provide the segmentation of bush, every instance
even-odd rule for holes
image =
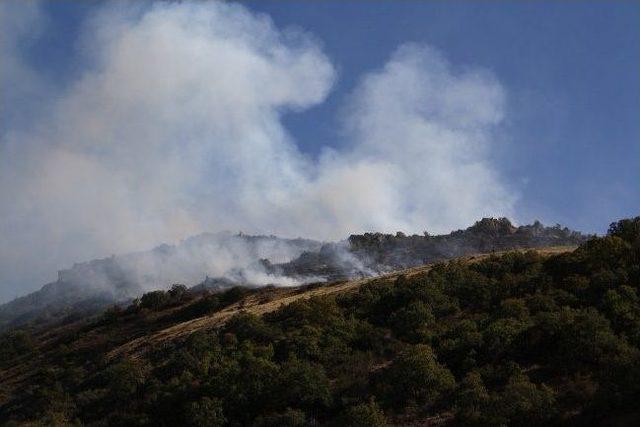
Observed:
[[[132,359],[125,359],[107,368],[105,373],[107,384],[107,388],[111,397],[115,400],[121,402],[126,402],[130,399],[136,397],[141,388],[145,383],[148,372],[148,367],[142,362]]]
[[[387,421],[383,411],[378,406],[374,401],[370,401],[367,403],[362,403],[348,408],[343,418],[343,425],[353,427],[387,427]]]
[[[302,411],[297,409],[287,408],[284,412],[258,417],[254,423],[254,426],[259,427],[302,427],[312,425],[307,418],[305,413]]]
[[[489,394],[478,371],[471,371],[465,376],[456,392],[455,401],[455,414],[457,419],[464,425],[482,425],[481,421],[483,413],[487,410],[487,405],[489,401]]]
[[[193,402],[189,405],[187,412],[187,421],[189,425],[196,427],[219,427],[225,425],[226,419],[223,413],[221,400],[216,398],[203,397],[199,401]]]
[[[328,407],[331,402],[331,394],[328,381],[324,369],[320,366],[308,362],[295,359],[291,359],[281,365],[276,391],[279,400],[284,404],[294,405],[311,411],[318,410]]]
[[[169,295],[165,291],[160,290],[154,291],[143,294],[140,300],[139,307],[144,309],[153,310],[159,310],[167,306],[170,301]]]
[[[225,291],[220,294],[219,299],[221,306],[225,307],[229,305],[233,304],[239,301],[252,292],[249,288],[239,286],[235,286]]]
[[[35,344],[30,334],[25,331],[15,331],[6,333],[0,336],[0,360],[5,361],[29,353],[35,349]]]
[[[181,284],[174,284],[167,293],[170,299],[172,304],[179,304],[190,299],[191,299],[191,295],[186,286]]]
[[[100,319],[100,324],[110,324],[115,322],[126,312],[118,305],[113,305],[105,310]]]
[[[640,241],[640,216],[628,219],[624,219],[610,224],[608,231],[608,235],[613,236],[619,237],[627,242],[632,244]]]
[[[431,406],[440,398],[454,388],[455,380],[449,369],[438,363],[432,348],[426,345],[416,345],[410,347],[398,356],[382,377],[381,387],[386,400],[396,407],[403,407],[411,401],[421,405]]]
[[[501,422],[508,425],[531,426],[547,425],[555,416],[557,411],[555,405],[556,400],[553,390],[545,385],[538,385],[531,383],[528,377],[523,374],[516,374],[510,378],[502,393],[494,396],[491,407],[486,413],[489,419],[495,417]]]
[[[176,319],[183,321],[188,320],[210,314],[222,308],[219,294],[209,294],[211,295],[206,295],[183,307],[176,313]]]

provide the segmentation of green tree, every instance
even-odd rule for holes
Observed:
[[[18,330],[6,333],[0,336],[0,359],[4,366],[4,362],[9,360],[15,357],[23,355],[32,351],[35,349],[35,344],[30,334],[25,331]]]
[[[108,382],[107,386],[110,395],[115,401],[127,402],[138,394],[145,382],[148,371],[148,367],[142,362],[132,359],[125,359],[109,367],[106,371],[106,377]]]
[[[174,303],[181,303],[190,298],[190,295],[188,289],[185,285],[181,284],[174,284],[167,293],[173,304]]]
[[[471,371],[465,376],[456,392],[455,401],[455,410],[456,418],[464,425],[481,425],[482,414],[486,409],[490,397],[479,372],[475,371]]]
[[[165,291],[160,290],[154,291],[143,294],[140,300],[140,308],[152,310],[158,310],[164,307],[168,304],[169,300],[169,295]]]
[[[395,405],[403,406],[412,401],[420,405],[432,405],[444,394],[452,390],[455,385],[455,379],[449,370],[437,362],[435,354],[429,346],[421,344],[413,346],[401,353],[388,369],[382,379],[385,398]]]
[[[635,289],[629,286],[622,286],[615,290],[610,290],[605,294],[603,302],[604,310],[616,330],[627,336],[632,343],[640,348],[640,298]]]
[[[205,396],[199,400],[190,404],[187,411],[188,423],[195,427],[217,427],[225,425],[226,421],[223,412],[223,406],[220,399],[207,397]]]
[[[487,418],[501,417],[504,423],[509,425],[530,426],[548,425],[549,421],[556,415],[557,409],[555,406],[556,401],[555,394],[551,388],[545,385],[537,385],[531,382],[527,376],[521,373],[517,373],[510,378],[502,393],[494,396],[494,400],[491,408],[486,413]]]
[[[637,217],[626,219],[611,223],[608,230],[608,235],[618,237],[632,244],[640,241],[640,216]]]
[[[411,342],[417,343],[426,340],[429,335],[429,328],[435,320],[433,313],[428,305],[420,301],[412,301],[407,305],[394,313],[391,318],[391,323],[396,334],[407,339]]]
[[[258,417],[255,421],[253,426],[257,427],[304,427],[312,424],[303,411],[298,409],[288,408],[283,412]]]
[[[386,427],[388,424],[384,413],[374,401],[370,400],[369,402],[357,404],[357,405],[349,407],[346,411],[341,424],[345,426],[354,427]]]
[[[309,362],[292,358],[281,365],[280,372],[277,384],[276,394],[279,402],[283,402],[288,405],[295,405],[305,409],[311,410],[325,408],[331,403],[331,395],[329,387],[329,383],[324,370],[321,366],[309,363]]]

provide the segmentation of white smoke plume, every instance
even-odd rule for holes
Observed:
[[[239,283],[257,286],[272,284],[283,286],[297,285],[304,282],[323,280],[319,277],[293,278],[267,271],[261,260],[268,259],[273,263],[284,263],[301,255],[303,251],[318,251],[322,243],[304,239],[286,240],[271,236],[243,236],[225,232],[218,233],[205,233],[186,239],[177,245],[163,244],[151,250],[109,257],[109,258],[74,264],[73,268],[60,271],[59,277],[63,282],[109,295],[119,299],[136,296],[139,292],[152,290],[178,283],[199,284],[207,277],[227,279],[227,283]]]
[[[317,160],[302,153],[280,118],[324,102],[336,78],[335,67],[314,36],[297,29],[277,28],[268,16],[255,13],[238,4],[212,2],[139,4],[109,3],[87,21],[78,44],[85,69],[65,88],[52,85],[25,61],[20,48],[44,20],[35,3],[4,2],[0,7],[2,18],[2,64],[10,64],[1,75],[0,178],[0,300],[22,294],[55,277],[55,271],[76,261],[150,248],[158,243],[175,241],[203,231],[233,230],[334,240],[361,231],[445,231],[468,225],[481,216],[511,215],[515,199],[489,160],[494,138],[504,114],[505,94],[500,84],[486,69],[456,69],[434,48],[409,44],[399,47],[383,67],[363,76],[343,112],[345,140],[338,151],[326,149]]]

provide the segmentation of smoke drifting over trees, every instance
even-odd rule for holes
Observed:
[[[189,238],[177,245],[161,245],[150,251],[140,252],[80,263],[58,273],[58,280],[48,284],[38,291],[0,306],[0,329],[28,322],[46,322],[66,316],[71,312],[95,312],[109,304],[126,302],[148,291],[166,289],[177,283],[193,286],[194,291],[227,289],[235,286],[258,287],[267,285],[290,286],[316,282],[326,282],[370,276],[465,255],[502,250],[576,244],[583,242],[586,237],[582,234],[558,227],[545,227],[538,223],[528,226],[514,227],[507,218],[497,219],[484,218],[465,230],[459,230],[446,235],[430,236],[372,233],[350,236],[348,240],[332,243],[325,243],[304,239],[283,239],[273,236],[253,236],[227,233],[203,234]]]
[[[3,122],[0,129],[0,280],[3,299],[26,292],[75,261],[146,249],[162,242],[172,242],[205,231],[236,230],[325,240],[365,231],[447,231],[467,225],[480,216],[510,216],[516,196],[502,180],[489,159],[493,141],[505,114],[506,93],[488,70],[453,67],[441,53],[429,46],[402,45],[381,68],[362,76],[344,110],[344,141],[313,159],[300,150],[280,119],[322,103],[330,94],[337,77],[336,66],[323,51],[321,41],[298,29],[276,27],[268,16],[254,13],[239,4],[207,3],[107,4],[88,18],[79,37],[77,61],[85,66],[64,85],[48,82],[25,58],[23,48],[48,22],[36,3],[2,2],[2,57],[10,65],[2,75],[2,107],[3,115],[17,119]],[[30,115],[21,115],[11,100],[21,98],[20,108],[29,107]]]

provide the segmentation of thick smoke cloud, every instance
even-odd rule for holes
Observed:
[[[0,150],[0,299],[22,294],[55,277],[55,271],[76,261],[143,249],[205,231],[236,230],[329,239],[367,230],[445,231],[467,225],[482,215],[510,215],[514,199],[488,160],[495,130],[504,116],[505,95],[499,83],[486,71],[473,69],[457,70],[437,51],[427,46],[401,45],[382,68],[362,77],[343,112],[346,139],[339,150],[325,150],[317,160],[303,154],[282,124],[282,115],[307,109],[326,100],[336,77],[334,65],[313,36],[298,30],[276,28],[268,16],[256,14],[237,4],[207,3],[158,3],[146,8],[118,3],[106,6],[88,21],[79,44],[85,69],[67,88],[48,87],[35,69],[28,67],[18,47],[44,19],[33,4],[2,3],[3,22],[20,15],[19,25],[2,27],[2,60],[13,70],[2,74],[2,115],[16,120],[2,120]]]

